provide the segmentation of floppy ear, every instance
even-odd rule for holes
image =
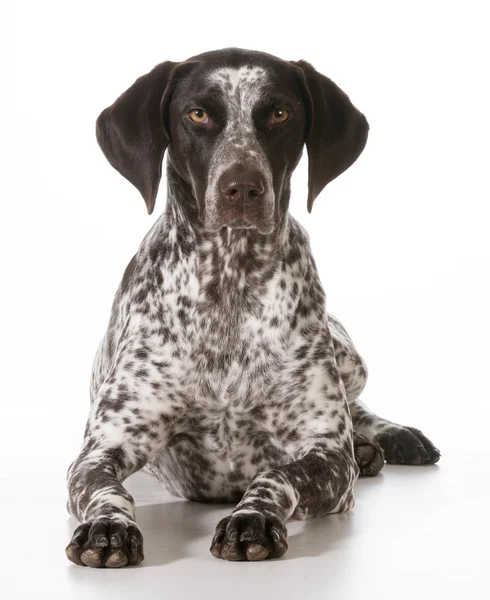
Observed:
[[[145,75],[141,77],[110,106],[103,111],[97,119],[96,128],[97,141],[110,164],[136,187],[144,198],[149,215],[153,211],[160,181],[163,156],[169,141],[164,125],[163,106],[164,96],[177,63],[171,62],[164,62]]]
[[[306,143],[309,162],[308,211],[311,212],[313,202],[327,184],[341,174],[353,164],[364,149],[367,140],[369,125],[363,114],[354,107],[346,94],[329,79],[317,71],[307,62],[303,60],[291,63],[298,67],[306,105],[307,121]]]

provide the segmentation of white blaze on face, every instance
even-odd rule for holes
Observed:
[[[267,83],[268,75],[267,71],[264,67],[245,66],[237,68],[221,68],[214,71],[209,75],[209,83],[220,88],[226,111],[226,126],[220,134],[209,170],[205,202],[209,220],[213,222],[219,199],[218,183],[222,174],[235,165],[243,166],[244,170],[250,169],[260,171],[263,176],[266,186],[263,201],[270,205],[271,215],[273,211],[274,197],[272,175],[268,159],[258,141],[253,118],[254,109],[262,97]]]
[[[226,103],[236,122],[248,128],[252,126],[252,110],[261,97],[261,93],[266,83],[267,75],[266,70],[261,67],[241,67],[237,69],[227,68],[219,69],[211,73],[210,78],[210,82],[219,86],[222,90]]]

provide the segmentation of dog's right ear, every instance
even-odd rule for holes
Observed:
[[[153,211],[161,177],[162,160],[169,141],[164,113],[170,94],[170,90],[179,71],[179,66],[187,63],[178,63],[167,61],[157,66],[151,71],[141,77],[110,106],[103,111],[97,119],[96,128],[97,141],[110,164],[136,187],[144,198],[149,215]]]

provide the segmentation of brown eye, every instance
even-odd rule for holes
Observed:
[[[206,124],[208,121],[208,116],[206,112],[202,109],[192,109],[188,114],[190,118],[194,123],[201,124]]]
[[[271,118],[273,123],[277,124],[281,124],[287,121],[289,117],[289,114],[287,110],[283,109],[276,109],[272,114]]]

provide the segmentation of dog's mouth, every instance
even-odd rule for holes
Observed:
[[[275,226],[274,219],[274,211],[273,200],[271,197],[267,202],[261,203],[236,205],[223,201],[217,203],[205,208],[204,222],[205,228],[211,231],[217,231],[224,227],[235,230],[256,230],[262,234],[267,234],[272,232]]]
[[[264,224],[255,224],[245,219],[238,219],[224,226],[233,230],[254,230],[263,235],[269,234],[274,231],[274,224],[271,223],[266,225]]]
[[[256,224],[255,224],[250,221],[244,216],[239,216],[224,225],[231,229],[255,229],[257,228]]]
[[[209,224],[208,229],[215,230],[223,228],[227,228],[233,230],[255,230],[262,234],[270,234],[274,229],[274,223],[269,219],[252,219],[244,214],[240,214],[230,219],[220,220],[220,222],[213,224]]]

